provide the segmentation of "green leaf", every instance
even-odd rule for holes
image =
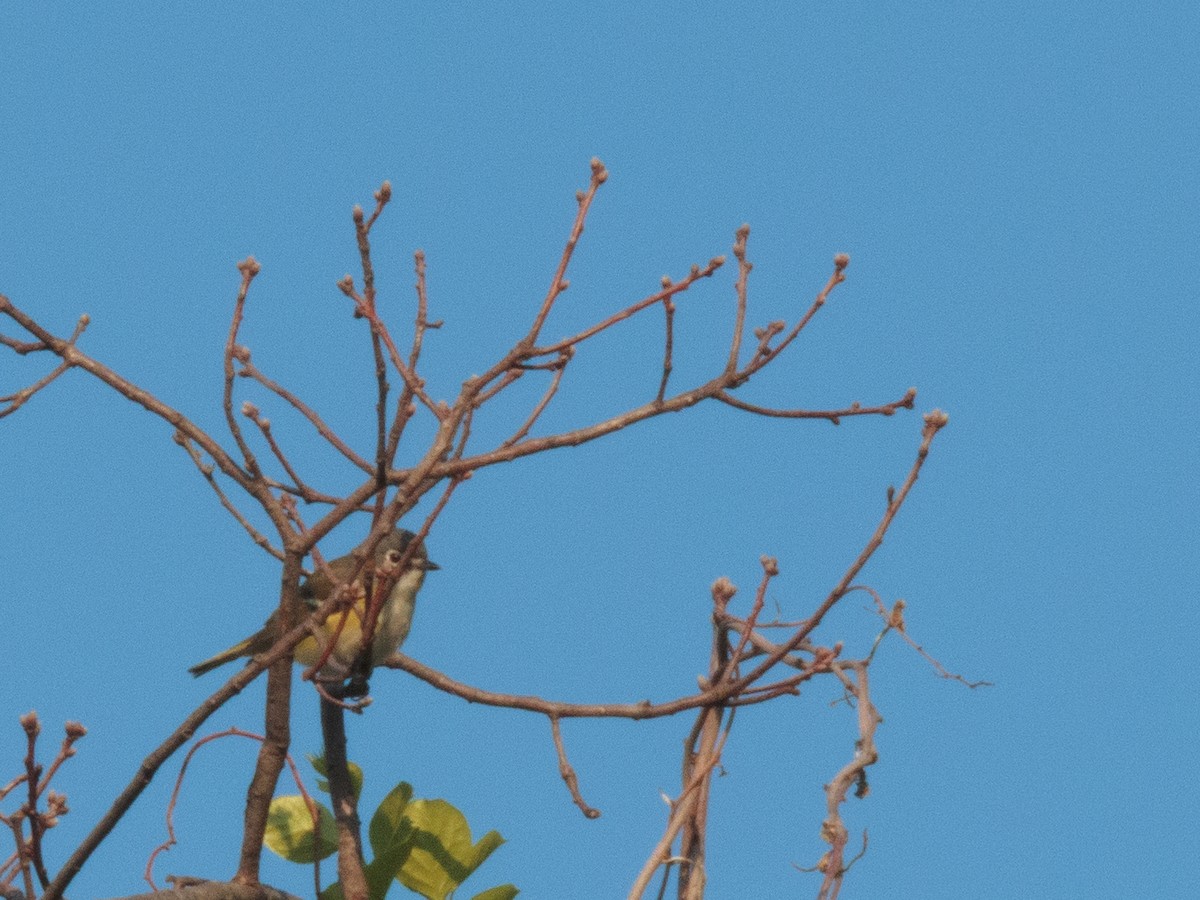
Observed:
[[[412,825],[405,820],[405,811],[412,796],[412,786],[402,781],[384,799],[374,813],[368,829],[369,842],[376,857],[382,855],[397,842],[407,842],[411,839]]]
[[[474,847],[474,855],[472,871],[477,868],[500,846],[504,843],[504,840],[498,831],[493,830],[484,835]]]
[[[323,754],[309,754],[308,758],[315,771],[325,778],[320,778],[317,782],[318,788],[326,793],[330,793],[328,778],[328,766]],[[362,769],[352,761],[348,761],[347,765],[355,800],[357,801],[361,793],[364,781],[364,777]]]
[[[287,860],[298,863],[312,863],[316,858],[324,859],[336,851],[337,841],[336,825],[332,813],[323,805],[317,803],[319,826],[315,832],[311,813],[303,798],[297,794],[275,798],[270,805],[267,825],[263,843],[271,850]],[[319,833],[319,840],[314,839]]]
[[[381,900],[408,859],[412,849],[416,831],[413,824],[403,815],[412,796],[412,786],[402,782],[392,790],[375,811],[368,832],[374,858],[365,868],[371,900]]]
[[[413,848],[397,877],[405,886],[431,900],[444,900],[504,841],[497,832],[491,832],[475,846],[472,842],[469,825],[461,812],[444,800],[412,800],[407,805],[404,816],[416,829]]]
[[[519,894],[519,890],[512,884],[497,886],[475,895],[471,900],[512,900]]]
[[[364,875],[367,882],[369,897],[373,900],[383,900],[391,886],[395,883],[397,873],[407,858],[412,846],[411,841],[394,846],[389,852],[377,856],[369,863],[364,866]]]

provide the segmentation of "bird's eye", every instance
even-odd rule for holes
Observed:
[[[403,555],[400,550],[392,549],[387,552],[386,557],[388,562],[393,565],[397,565],[400,561]]]

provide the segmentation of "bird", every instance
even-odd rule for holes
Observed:
[[[303,612],[310,613],[319,607],[335,588],[360,574],[354,582],[356,593],[353,605],[343,612],[335,611],[317,627],[318,636],[308,635],[293,650],[293,659],[305,667],[319,663],[329,641],[337,634],[337,644],[319,673],[322,679],[343,679],[349,676],[358,659],[362,643],[362,621],[366,608],[366,593],[361,580],[366,568],[351,554],[333,560],[307,578],[298,590]],[[374,555],[373,589],[389,591],[377,618],[370,657],[370,666],[374,667],[397,650],[409,634],[417,595],[428,571],[441,569],[429,559],[423,542],[414,549],[403,570],[398,569],[416,535],[407,530],[395,529],[378,542]],[[270,649],[280,637],[275,611],[259,631],[187,670],[197,677],[239,657],[251,657]]]

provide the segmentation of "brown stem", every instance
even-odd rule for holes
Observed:
[[[561,731],[559,720],[558,716],[550,716],[549,720],[551,725],[552,735],[558,757],[560,774],[569,791],[574,802],[588,819],[595,819],[601,817],[601,811],[589,806],[583,799],[578,786],[578,777],[567,757]]]
[[[260,862],[270,803],[280,774],[286,761],[290,744],[290,708],[292,673],[292,661],[290,653],[272,663],[268,673],[265,713],[264,740],[260,745],[255,770],[248,789],[238,870],[233,880],[241,884],[258,884]],[[285,556],[281,584],[281,597],[278,613],[280,633],[287,632],[298,623],[300,606],[298,589],[303,556],[293,551]]]
[[[656,396],[655,402],[661,404],[664,399],[670,376],[673,369],[673,345],[674,341],[673,328],[673,323],[676,306],[670,297],[663,301],[665,319],[664,356],[660,384]],[[664,287],[669,286],[669,280],[664,277]]]
[[[867,664],[859,662],[849,664],[857,678],[848,684],[856,700],[859,734],[853,758],[840,770],[826,787],[827,816],[822,825],[822,837],[830,844],[830,848],[817,867],[825,875],[817,900],[836,900],[847,866],[844,857],[849,835],[840,815],[840,809],[852,785],[856,785],[856,796],[863,797],[867,792],[866,769],[877,761],[878,755],[874,742],[875,731],[881,718],[870,698]],[[846,681],[850,681],[839,668],[838,673]]]
[[[597,158],[593,158],[590,163],[592,173],[588,189],[578,195],[578,210],[566,245],[554,274],[550,288],[534,321],[522,344],[526,348],[532,347],[535,343],[555,301],[568,286],[565,277],[571,258],[584,229],[584,224],[592,202],[600,185],[607,181],[608,173],[602,162]]]
[[[573,348],[563,352],[553,366],[555,371],[550,384],[540,400],[526,420],[517,431],[500,445],[501,448],[511,446],[525,437],[550,403],[557,391],[564,375],[566,366],[573,355]]]
[[[363,868],[364,862],[361,834],[361,824],[357,812],[357,803],[347,763],[344,709],[322,697],[320,701],[324,753],[332,805],[338,833],[338,873],[344,899],[349,900],[368,900],[368,888]]]
[[[269,539],[254,527],[230,499],[215,479],[213,465],[204,462],[199,452],[186,435],[177,430],[174,436],[175,442],[184,449],[217,496],[220,503],[243,528],[255,543],[271,555],[282,561],[283,553],[272,545]]]
[[[242,275],[242,279],[236,299],[223,357],[224,372],[223,407],[227,424],[231,434],[242,453],[246,469],[250,476],[257,479],[262,476],[254,455],[245,440],[233,412],[232,403],[233,383],[235,376],[233,360],[244,352],[236,342],[243,316],[244,308],[250,284],[262,268],[252,256],[238,264],[238,268]]]
[[[940,410],[935,410],[925,415],[922,441],[915,460],[905,481],[899,491],[889,494],[889,500],[883,516],[875,531],[856,559],[846,571],[842,578],[814,613],[789,639],[768,655],[766,659],[736,682],[733,687],[735,691],[752,683],[773,667],[777,661],[800,646],[820,623],[825,615],[846,593],[851,584],[882,542],[885,535],[916,481],[926,458],[933,438],[948,422],[948,416]]]
[[[743,380],[761,369],[779,355],[796,338],[824,304],[835,287],[845,281],[845,270],[849,263],[849,257],[845,254],[839,254],[834,257],[835,270],[824,287],[818,294],[807,311],[783,340],[773,348],[761,347],[759,352],[742,372]]]
[[[729,354],[726,365],[726,372],[731,375],[737,371],[741,343],[743,339],[748,301],[748,276],[753,267],[746,257],[746,247],[750,229],[748,224],[744,224],[736,230],[733,252],[738,262],[738,275],[735,286],[737,300],[735,321]]]
[[[754,405],[741,400],[725,391],[718,391],[713,397],[735,408],[759,415],[770,417],[803,419],[808,418],[826,419],[837,425],[842,417],[865,415],[875,415],[892,416],[899,408],[912,409],[917,393],[915,388],[910,388],[900,400],[876,406],[864,407],[856,401],[847,407],[835,410],[784,410]]]
[[[318,433],[353,464],[370,475],[374,471],[371,464],[346,444],[315,411],[287,389],[265,375],[247,358],[240,360],[242,366],[238,373],[242,377],[252,378],[287,402],[299,412],[317,429]]]

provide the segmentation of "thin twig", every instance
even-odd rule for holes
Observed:
[[[437,329],[443,326],[441,321],[428,322],[428,303],[426,273],[426,260],[424,252],[419,249],[414,252],[414,264],[416,276],[415,290],[417,297],[417,311],[414,326],[413,342],[408,361],[409,371],[416,372],[422,349],[425,331],[430,328]],[[387,454],[389,461],[394,460],[404,429],[414,412],[413,394],[406,380],[397,404],[388,439]]]
[[[576,345],[584,341],[647,308],[671,298],[685,291],[701,279],[710,277],[726,262],[723,256],[714,257],[704,268],[694,264],[686,277],[637,302],[572,336],[548,345],[536,347],[529,350],[528,357],[535,357],[556,354],[568,347]]]
[[[519,429],[511,436],[500,444],[501,448],[511,446],[524,438],[548,406],[558,389],[563,377],[567,365],[574,353],[574,347],[563,352],[554,364],[554,374],[550,384],[539,402]]]
[[[181,431],[176,431],[174,438],[176,443],[184,449],[202,475],[216,494],[220,503],[244,529],[255,543],[275,558],[283,561],[284,553],[273,546],[268,538],[254,527],[224,492],[216,480],[213,465],[203,461],[198,450],[192,443],[188,436]]]
[[[527,349],[534,346],[553,305],[557,299],[569,285],[565,278],[566,272],[577,244],[583,232],[586,218],[598,189],[608,178],[608,173],[602,162],[597,158],[593,158],[590,164],[592,173],[588,189],[577,194],[578,208],[568,239],[553,277],[551,285],[529,331],[520,344]]]
[[[741,688],[749,685],[774,666],[775,662],[798,647],[820,623],[824,616],[845,594],[850,585],[877,549],[916,481],[927,456],[933,438],[948,422],[948,416],[940,410],[935,410],[925,415],[922,442],[917,452],[917,456],[903,485],[890,499],[884,514],[875,531],[856,559],[847,570],[842,578],[814,613],[797,632],[750,672],[738,680],[736,687]]]
[[[368,474],[372,474],[374,470],[371,464],[346,444],[316,412],[291,392],[265,375],[251,363],[247,354],[244,359],[238,359],[242,367],[238,372],[238,376],[251,378],[282,398],[299,412],[317,429],[318,433],[353,464]]]
[[[866,585],[855,585],[846,591],[861,590],[869,593],[875,602],[876,610],[886,623],[884,634],[891,629],[897,631],[904,640],[933,667],[938,676],[948,680],[958,681],[970,689],[994,686],[994,683],[986,680],[970,681],[961,675],[951,672],[909,635],[904,615],[906,604],[904,600],[897,600],[890,612],[886,609],[878,593]]]
[[[0,418],[3,418],[15,412],[39,391],[46,387],[72,367],[67,363],[63,362],[49,373],[28,386],[12,394],[0,396],[0,403],[8,403],[7,407],[0,409]]]
[[[233,364],[234,359],[246,352],[237,345],[237,337],[243,317],[245,304],[250,284],[262,268],[252,256],[237,264],[242,278],[235,302],[223,357],[224,374],[223,405],[227,424],[230,432],[242,453],[246,470],[252,478],[258,479],[262,475],[254,455],[243,437],[240,426],[235,418],[232,406],[233,383],[235,376]]]
[[[673,369],[673,323],[676,306],[670,297],[663,301],[665,319],[664,350],[664,355],[661,380],[656,396],[656,402],[660,403],[663,401],[671,373]],[[664,275],[663,280],[663,287],[669,287],[670,279]]]
[[[198,740],[184,757],[169,800],[165,816],[167,839],[151,852],[142,877],[154,892],[160,890],[153,878],[153,866],[158,856],[168,851],[178,843],[174,828],[174,813],[182,788],[185,776],[193,757],[203,746],[217,739],[233,736],[244,737],[262,743],[264,736],[232,727],[223,731],[214,733]],[[314,835],[319,834],[319,813],[316,803],[306,789],[294,760],[289,753],[286,759],[296,785],[312,817]],[[320,893],[320,854],[314,854],[314,863],[316,867],[316,892]]]
[[[737,299],[735,319],[730,350],[726,365],[726,373],[731,375],[737,371],[740,348],[744,333],[748,299],[748,276],[753,267],[746,257],[746,247],[750,229],[748,224],[744,224],[736,230],[733,252],[738,264],[738,276],[735,283],[735,290]]]
[[[770,417],[804,419],[826,419],[837,425],[842,417],[865,415],[874,415],[891,416],[900,408],[913,409],[917,392],[915,388],[910,388],[901,399],[877,406],[864,407],[856,401],[846,408],[835,410],[781,410],[751,404],[741,400],[725,391],[720,391],[714,394],[715,398],[733,407],[759,415]]]
[[[306,496],[312,494],[311,490],[296,471],[274,438],[271,429],[271,421],[262,416],[258,408],[248,401],[242,403],[242,414],[253,421],[260,431],[277,461],[281,464],[288,476],[292,479],[297,493]]]
[[[65,359],[52,371],[25,388],[9,395],[0,396],[0,403],[9,403],[8,407],[0,410],[0,418],[6,417],[21,407],[35,394],[50,384],[73,366]],[[0,342],[22,355],[34,352],[50,350],[49,346],[43,341],[31,342],[22,342],[0,335]],[[78,319],[72,335],[67,339],[66,344],[74,346],[90,322],[90,318],[85,314]],[[9,301],[0,294],[0,311],[4,311],[4,304]]]
[[[431,399],[424,389],[422,380],[403,361],[386,325],[362,295],[354,289],[353,280],[348,276],[338,282],[338,286],[348,298],[354,302],[357,313],[367,319],[373,334],[378,336],[386,348],[393,366],[401,376],[416,398],[422,402],[439,420],[445,418],[447,411],[444,405],[437,403]]]
[[[362,207],[357,205],[352,209],[363,277],[363,302],[371,314],[368,321],[378,321],[375,283],[369,236],[371,228],[391,198],[391,182],[385,181],[375,194],[376,206],[369,220],[365,222]],[[388,389],[386,362],[381,344],[380,331],[373,323],[370,329],[377,390],[376,415],[376,450],[375,471],[381,487],[385,484],[386,471],[390,463],[386,453],[387,443],[387,399]],[[377,513],[382,510],[384,498],[382,491],[377,498]]]
[[[835,270],[824,287],[818,294],[810,307],[793,328],[791,332],[775,347],[766,347],[764,342],[755,358],[750,361],[740,374],[745,378],[760,370],[779,355],[799,334],[825,303],[835,287],[845,281],[845,272],[850,260],[848,254],[840,253],[834,257]]]
[[[574,802],[587,819],[595,819],[601,817],[601,811],[589,806],[583,799],[579,790],[577,774],[570,764],[566,754],[558,717],[552,715],[548,717],[558,758],[560,775],[567,787]]]

